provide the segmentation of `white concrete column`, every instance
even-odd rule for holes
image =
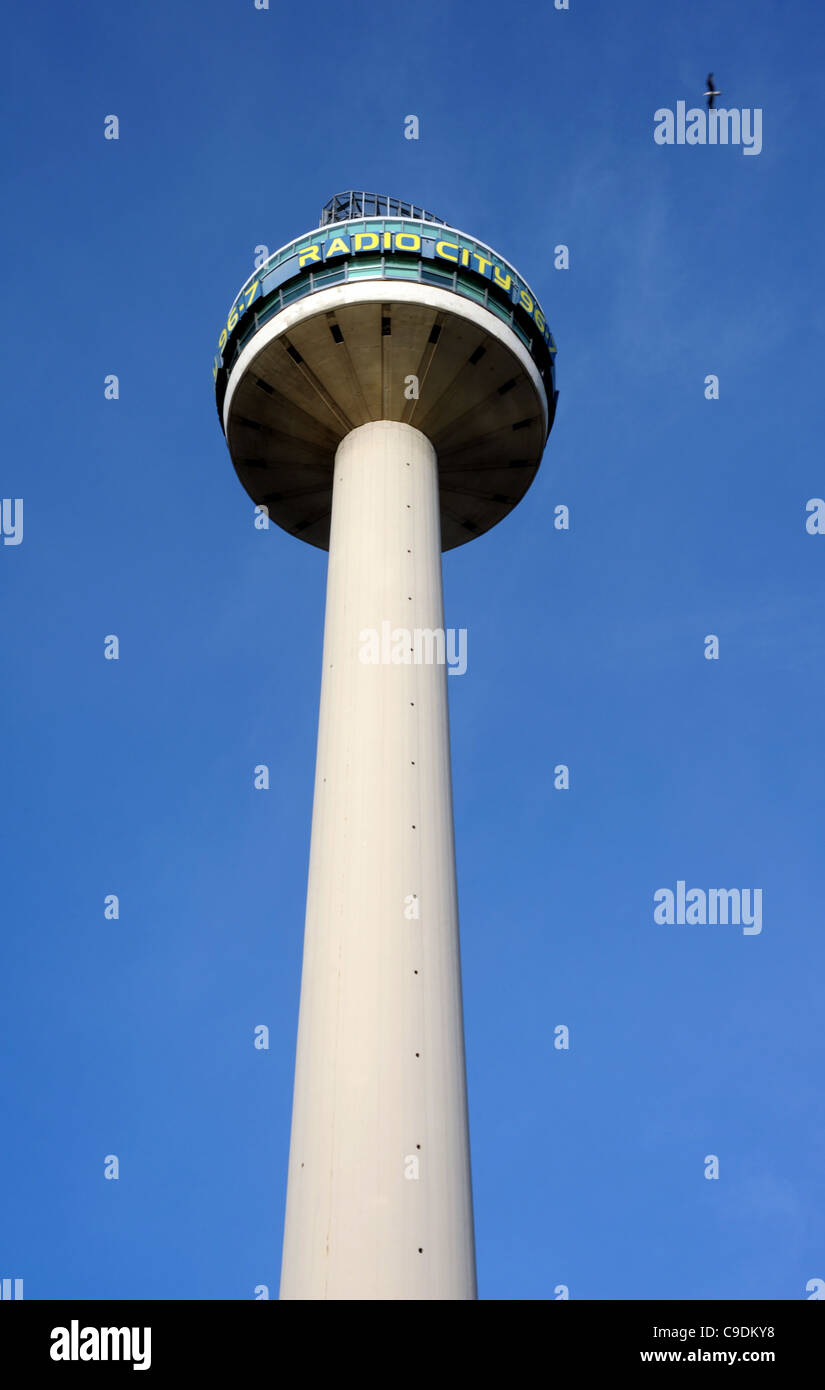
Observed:
[[[281,1288],[281,1299],[473,1299],[476,1291],[452,808],[446,666],[414,651],[414,629],[444,632],[437,463],[433,447],[421,432],[397,421],[361,425],[342,440],[335,461],[319,727]],[[377,634],[377,663],[360,660],[368,628]]]

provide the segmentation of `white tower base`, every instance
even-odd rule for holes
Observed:
[[[446,669],[426,637],[416,652],[414,631],[444,634],[437,458],[425,434],[401,422],[377,421],[352,430],[338,446],[335,461],[320,712],[281,1286],[281,1299],[474,1299],[476,1287],[453,829]],[[365,662],[368,629],[374,631],[377,662]]]

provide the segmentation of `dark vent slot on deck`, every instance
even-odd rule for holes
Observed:
[[[297,349],[290,344],[287,349],[288,353],[297,364],[303,363],[303,359]]]
[[[512,429],[515,431],[529,427],[533,423],[532,419],[528,418],[517,422],[512,425]]]
[[[516,379],[510,379],[498,388],[498,394],[502,396],[515,387],[516,383]]]
[[[381,323],[381,328],[382,336],[387,336],[391,335],[391,321],[389,317],[382,316]]]
[[[484,346],[478,346],[469,359],[469,364],[476,365],[481,359],[485,355],[486,349]]]
[[[256,385],[261,389],[268,394],[274,394],[274,388],[260,378],[256,378]]]
[[[431,330],[428,341],[431,345],[437,343],[441,332],[441,326],[438,324],[434,324]]]
[[[343,335],[341,329],[337,324],[330,325],[330,331],[334,341],[340,344],[343,340]]]

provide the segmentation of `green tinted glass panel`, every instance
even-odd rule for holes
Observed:
[[[293,302],[309,292],[310,287],[308,280],[305,282],[299,282],[289,288],[283,289],[283,303],[286,304]]]
[[[264,308],[258,312],[258,326],[266,322],[275,314],[280,310],[280,300],[277,293]]]
[[[323,286],[341,282],[346,278],[346,272],[342,269],[331,270],[313,273],[313,287],[317,289]]]
[[[509,322],[510,318],[510,314],[509,310],[495,300],[492,295],[488,295],[487,308],[505,322]]]
[[[460,290],[462,294],[479,302],[484,304],[485,296],[485,289],[471,282],[462,276],[459,276],[459,282]]]
[[[422,268],[422,282],[452,288],[453,282],[453,272],[432,268]]]
[[[385,265],[385,278],[418,279],[418,261],[412,261],[387,258]]]
[[[380,260],[366,260],[354,259],[350,262],[349,271],[349,279],[374,278],[381,276],[381,264]]]

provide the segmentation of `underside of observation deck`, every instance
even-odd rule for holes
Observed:
[[[490,529],[518,503],[535,477],[552,420],[553,400],[535,371],[526,366],[516,339],[483,310],[464,311],[456,296],[456,310],[393,297],[393,285],[384,282],[382,301],[344,302],[312,314],[308,300],[304,316],[256,349],[254,338],[243,361],[236,362],[226,423],[227,440],[238,477],[255,504],[267,506],[271,519],[295,537],[321,548],[328,549],[334,457],[339,443],[351,430],[374,420],[397,420],[413,426],[429,437],[438,455],[442,548],[449,550]]]

